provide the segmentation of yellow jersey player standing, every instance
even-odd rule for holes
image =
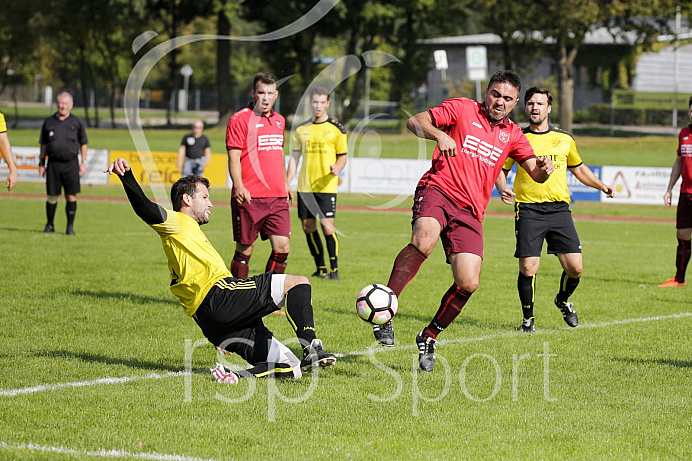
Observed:
[[[6,122],[3,114],[0,111],[0,150],[2,157],[8,165],[9,172],[7,177],[6,184],[8,191],[17,185],[18,178],[18,174],[7,133]]]
[[[302,227],[307,239],[308,246],[316,264],[316,271],[313,276],[335,280],[340,280],[338,269],[338,242],[334,224],[335,220],[338,176],[347,163],[347,137],[344,127],[327,113],[330,103],[328,90],[322,87],[314,87],[311,92],[311,105],[313,112],[313,119],[298,126],[293,135],[293,152],[287,168],[287,178],[289,185],[295,175],[300,157],[304,156],[298,182],[298,215],[302,222]],[[331,272],[327,272],[323,247],[317,228],[316,217],[319,217],[329,255]]]
[[[531,125],[523,131],[538,157],[551,157],[555,172],[543,183],[535,183],[522,169],[518,169],[514,184],[514,191],[506,188],[507,175],[514,162],[511,158],[507,159],[496,184],[497,189],[505,203],[511,204],[514,197],[516,248],[515,257],[519,258],[519,272],[517,285],[523,312],[522,331],[530,333],[535,331],[533,310],[536,286],[536,274],[538,270],[544,239],[548,245],[548,253],[557,255],[563,269],[558,292],[553,302],[560,310],[566,323],[571,327],[578,326],[578,317],[569,298],[578,286],[583,268],[582,250],[569,207],[570,197],[566,175],[568,168],[582,184],[602,191],[610,198],[614,196],[613,188],[603,183],[582,161],[572,135],[549,124],[549,115],[552,109],[552,96],[548,89],[533,86],[527,90],[524,99],[526,113]]]

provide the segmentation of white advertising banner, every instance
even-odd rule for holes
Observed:
[[[664,205],[663,197],[669,181],[671,168],[661,167],[636,167],[614,166],[602,166],[601,178],[603,182],[612,186],[615,192],[615,197],[609,200],[601,193],[601,201],[608,203],[643,204]],[[680,178],[672,190],[672,204],[677,205],[681,182]]]
[[[40,147],[29,147],[13,146],[12,149],[18,171],[18,182],[45,182],[45,178],[40,177],[38,171]],[[108,176],[102,172],[109,166],[109,149],[87,149],[87,173],[81,180],[81,184],[86,185],[99,185],[108,183]],[[0,180],[4,182],[10,170],[3,158],[0,162]]]
[[[379,158],[351,158],[347,180],[349,192],[354,193],[399,195],[403,194],[412,195],[420,178],[431,167],[431,160],[427,159],[418,160]]]

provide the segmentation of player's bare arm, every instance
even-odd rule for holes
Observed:
[[[46,149],[46,144],[41,144],[40,146],[39,163],[39,176],[41,177],[45,177],[46,157],[47,156]]]
[[[682,158],[679,156],[677,156],[672,168],[668,186],[664,195],[664,201],[665,205],[670,207],[672,202],[672,190],[675,184],[680,177],[682,173]]]
[[[80,177],[83,177],[86,173],[86,169],[87,149],[87,145],[82,143],[80,152],[81,156],[81,162],[79,166],[79,173]]]
[[[605,193],[607,198],[612,198],[614,195],[614,191],[612,187],[603,183],[586,165],[582,164],[577,167],[569,169],[580,182],[588,186],[601,191]]]
[[[408,119],[406,127],[418,137],[436,141],[439,152],[443,155],[453,157],[457,155],[457,146],[454,140],[448,135],[433,125],[430,116],[428,112],[422,112]]]
[[[2,154],[2,156],[7,164],[9,169],[9,173],[6,180],[6,186],[8,191],[15,187],[18,181],[17,170],[11,148],[7,132],[2,132],[4,133],[0,133],[0,151]]]
[[[244,186],[242,180],[242,172],[240,159],[242,150],[238,149],[228,149],[229,163],[229,172],[233,183],[233,187],[235,191],[236,197],[235,197],[239,204],[248,203],[251,201],[251,196],[249,191]]]
[[[503,169],[499,175],[495,183],[496,189],[500,195],[501,200],[505,203],[510,205],[513,204],[513,199],[515,195],[512,189],[506,188],[507,181],[508,171]]]
[[[530,158],[523,162],[521,165],[535,182],[541,183],[545,182],[554,171],[554,167],[552,161],[549,157],[539,157],[534,159]]]
[[[347,156],[344,154],[338,156],[336,164],[332,165],[330,165],[330,174],[336,176],[338,176],[345,166],[347,162]]]

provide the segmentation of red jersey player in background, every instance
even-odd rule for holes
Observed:
[[[658,287],[674,287],[685,286],[685,274],[692,252],[690,247],[692,235],[692,124],[680,130],[679,139],[679,146],[677,152],[677,157],[673,165],[667,189],[664,195],[664,202],[667,206],[671,206],[672,188],[682,175],[682,179],[676,217],[677,238],[678,242],[676,256],[676,274],[674,278],[670,278]],[[692,121],[692,98],[690,96],[688,115]]]
[[[232,115],[227,125],[226,142],[229,159],[229,170],[233,185],[231,203],[234,239],[236,243],[236,251],[230,268],[233,276],[237,278],[248,277],[251,254],[258,234],[265,240],[269,239],[272,250],[264,270],[284,274],[290,246],[290,217],[288,203],[292,201],[292,192],[286,181],[283,150],[285,122],[284,117],[272,110],[278,95],[275,75],[259,71],[253,78],[252,101],[249,106]]]
[[[432,372],[435,361],[436,336],[451,324],[478,286],[483,253],[482,219],[496,180],[507,157],[511,157],[528,172],[535,181],[544,182],[554,170],[550,158],[536,158],[530,144],[518,125],[509,120],[508,115],[517,104],[521,85],[519,76],[509,71],[498,71],[490,79],[483,104],[464,98],[451,99],[434,108],[411,117],[407,123],[407,128],[419,137],[437,141],[431,169],[424,174],[417,186],[414,198],[411,243],[402,249],[395,260],[388,284],[398,297],[413,278],[440,238],[453,274],[454,282],[442,298],[440,308],[428,326],[417,335],[416,340],[419,350],[419,365],[423,371]],[[394,345],[392,324],[388,323],[373,329],[376,338],[382,345]]]

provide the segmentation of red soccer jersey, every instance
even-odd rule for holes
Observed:
[[[682,163],[681,161],[682,170],[681,174],[682,178],[680,193],[692,194],[692,130],[691,125],[682,129],[679,135],[679,145],[677,153],[681,157]]]
[[[245,108],[232,115],[227,125],[226,142],[227,149],[242,149],[240,158],[243,184],[253,198],[270,197],[287,197],[284,167],[284,156],[283,152],[285,120],[283,116],[273,110],[268,117],[256,115],[251,108]]]
[[[440,154],[436,146],[433,156],[431,169],[426,172],[418,183],[418,187],[433,185],[438,187],[450,198],[462,206],[470,209],[475,217],[481,222],[497,178],[507,157],[511,157],[519,164],[530,158],[536,158],[533,149],[519,126],[507,118],[492,127],[482,104],[466,98],[456,98],[445,101],[440,105],[429,110],[433,125],[447,133],[457,143],[457,155],[453,157],[446,157]]]

